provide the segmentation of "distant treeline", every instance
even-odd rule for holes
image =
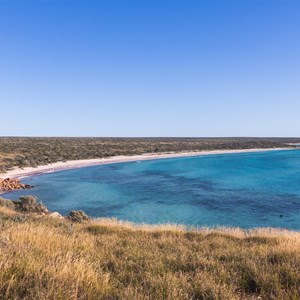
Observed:
[[[290,147],[289,143],[300,143],[300,138],[100,138],[46,137],[0,137],[0,173],[16,167],[34,167],[60,161],[97,158],[121,155],[134,155],[148,153],[175,152],[210,150],[233,149],[268,148],[286,147]]]

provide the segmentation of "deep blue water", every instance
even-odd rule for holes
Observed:
[[[25,179],[24,182],[34,185],[35,189],[12,192],[4,195],[8,198],[17,199],[20,195],[29,194],[37,195],[51,210],[66,214],[71,210],[81,209],[93,217],[117,217],[118,219],[149,223],[163,223],[167,222],[201,226],[237,226],[245,228],[268,226],[295,229],[300,230],[300,150],[288,150],[251,153],[227,154],[133,162],[96,166],[57,172]]]

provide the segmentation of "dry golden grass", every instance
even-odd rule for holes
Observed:
[[[80,224],[73,224],[64,219],[56,219],[46,216],[24,215],[11,211],[7,208],[0,208],[0,299],[185,299],[300,299],[300,233],[270,229],[262,229],[247,231],[229,228],[188,230],[182,226],[167,225],[161,226],[137,225],[112,219],[102,219]]]

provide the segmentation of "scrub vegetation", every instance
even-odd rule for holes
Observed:
[[[139,225],[119,221],[112,219],[86,220],[74,222],[69,218],[55,218],[46,213],[28,212],[28,205],[24,211],[10,201],[1,199],[0,206],[0,299],[103,299],[107,300],[120,299],[254,299],[300,299],[300,233],[296,232],[272,229],[257,229],[245,231],[240,229],[221,228],[217,229],[190,229],[177,225]],[[35,201],[21,200],[26,204],[36,205]]]
[[[0,173],[16,167],[34,167],[62,161],[85,159],[100,158],[121,155],[134,155],[148,153],[176,152],[210,150],[235,149],[267,148],[290,147],[289,143],[300,143],[300,139],[260,138],[62,138],[0,137]]]
[[[246,230],[231,228],[203,229],[189,228],[179,225],[141,225],[110,219],[91,219],[81,211],[72,211],[69,216],[63,217],[56,213],[50,213],[45,206],[32,196],[25,196],[16,201],[12,201],[0,198],[0,299],[84,299],[111,300],[128,299],[132,300],[145,299],[185,299],[189,300],[206,299],[300,299],[300,232],[272,229],[260,229]],[[118,155],[129,155],[156,152],[173,152],[206,150],[290,147],[289,143],[298,143],[299,139],[292,139],[204,138],[151,138],[128,139],[122,138],[22,138],[2,137],[0,141],[0,173],[15,167],[36,166],[66,160],[97,158]]]

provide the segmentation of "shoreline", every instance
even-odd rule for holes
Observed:
[[[6,178],[21,179],[27,177],[35,176],[44,174],[66,170],[106,164],[123,163],[127,162],[142,161],[173,158],[185,157],[202,156],[211,155],[243,153],[261,152],[270,151],[289,150],[298,149],[293,147],[289,148],[256,148],[250,149],[216,150],[211,150],[192,152],[176,152],[178,153],[171,152],[156,154],[158,153],[149,153],[140,155],[120,156],[116,156],[104,158],[89,159],[77,160],[72,160],[64,162],[57,162],[52,164],[37,166],[39,167],[25,167],[24,169],[18,168],[10,170],[5,173],[0,173],[0,178]]]

